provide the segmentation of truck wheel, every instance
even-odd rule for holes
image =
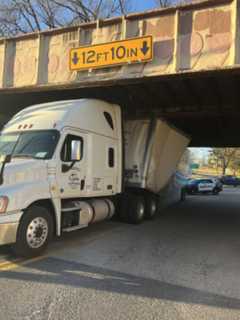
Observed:
[[[156,197],[152,195],[148,195],[145,199],[146,209],[145,215],[146,219],[150,219],[148,220],[154,219],[158,211],[158,206],[157,199]]]
[[[132,195],[129,198],[128,216],[128,221],[133,224],[139,224],[144,221],[145,215],[145,204],[144,199],[142,196]]]
[[[181,190],[180,201],[182,202],[186,200],[186,191],[183,187]]]
[[[13,248],[15,252],[18,256],[30,257],[40,255],[46,248],[53,235],[53,220],[51,215],[47,209],[43,207],[37,206],[33,206],[28,208],[22,218],[17,232],[17,237],[16,242]]]
[[[118,216],[120,221],[127,223],[128,221],[128,208],[130,200],[130,196],[127,194],[122,194],[122,195],[119,201],[118,206]]]

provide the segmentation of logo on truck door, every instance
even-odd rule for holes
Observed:
[[[70,54],[70,70],[73,71],[106,67],[110,67],[116,65],[128,64],[135,63],[141,63],[151,61],[153,57],[153,43],[152,36],[145,36],[143,37],[135,38],[100,44],[89,46],[85,46],[77,48],[71,49]]]
[[[80,185],[80,180],[77,174],[76,173],[72,173],[69,177],[69,186],[73,189],[77,189]]]

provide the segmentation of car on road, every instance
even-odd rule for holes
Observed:
[[[240,185],[240,178],[235,177],[237,176],[225,175],[227,176],[222,176],[220,180],[223,185],[233,186],[236,187]]]
[[[197,194],[203,194],[210,193],[216,195],[218,195],[222,190],[222,184],[220,180],[219,179],[211,178],[206,178],[204,179],[198,179],[190,180],[187,185],[186,188],[186,193],[190,195]]]

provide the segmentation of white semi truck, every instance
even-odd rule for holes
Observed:
[[[17,254],[24,256],[40,255],[54,235],[60,236],[64,232],[68,232],[86,227],[91,224],[106,219],[110,219],[117,211],[122,220],[133,223],[139,223],[146,219],[151,219],[156,215],[158,208],[158,200],[157,195],[167,183],[175,171],[177,163],[189,142],[188,138],[161,120],[153,120],[123,121],[120,107],[103,101],[91,99],[61,101],[34,106],[24,109],[12,118],[4,127],[0,137],[0,153],[2,160],[0,175],[0,244],[12,244]],[[125,128],[123,135],[123,124]]]

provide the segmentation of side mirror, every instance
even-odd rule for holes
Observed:
[[[1,165],[0,176],[0,185],[2,185],[4,181],[3,180],[4,171],[5,167],[6,164],[11,162],[11,157],[13,156],[9,155],[7,155],[3,157],[2,166]]]
[[[77,140],[73,140],[71,143],[71,160],[74,161],[80,161],[81,159],[81,141]]]

